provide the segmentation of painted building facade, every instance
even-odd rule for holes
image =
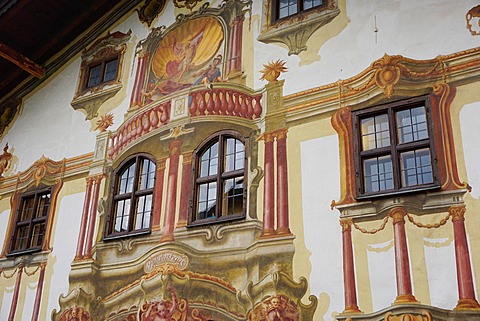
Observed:
[[[338,0],[314,1],[145,1],[108,28],[40,86],[16,100],[3,101],[15,112],[0,136],[5,150],[0,158],[0,239],[3,243],[0,259],[0,320],[102,321],[215,320],[283,321],[332,320],[480,320],[478,299],[480,268],[480,167],[479,128],[480,87],[479,6],[475,1],[360,1]]]

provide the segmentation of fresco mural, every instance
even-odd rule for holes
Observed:
[[[225,34],[220,22],[215,17],[202,17],[185,22],[165,36],[161,41],[152,58],[146,86],[142,93],[148,103],[161,97],[191,86],[202,84],[208,86],[215,81],[222,81],[223,52]]]

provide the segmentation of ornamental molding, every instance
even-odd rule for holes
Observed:
[[[331,21],[340,14],[337,0],[328,0],[322,5],[315,9],[311,9],[307,11],[301,12],[293,16],[284,18],[276,22],[272,21],[273,4],[273,0],[266,0],[263,5],[262,24],[262,28],[257,39],[262,42],[267,43],[284,43],[289,49],[288,55],[297,55],[301,52],[307,50],[306,44],[313,33]]]

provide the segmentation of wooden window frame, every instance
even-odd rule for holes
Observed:
[[[309,11],[318,9],[324,7],[328,4],[328,1],[324,0],[320,0],[323,2],[319,5],[311,7],[313,8],[304,9],[303,7],[305,0],[296,0],[298,9],[296,13],[280,18],[279,16],[280,14],[280,0],[272,0],[273,5],[272,16],[272,20],[274,23],[280,21],[284,20],[289,19],[305,12],[309,13]]]
[[[188,226],[193,226],[206,225],[242,219],[246,218],[247,200],[247,186],[248,178],[247,174],[248,162],[248,140],[236,131],[223,131],[215,134],[206,139],[194,152],[193,156],[192,179],[192,187],[189,215],[190,218]],[[243,178],[242,213],[225,215],[222,212],[222,200],[223,182],[228,179],[243,176]],[[201,219],[197,219],[196,215],[198,203],[198,189],[196,185],[212,181],[217,183],[216,203],[215,216]],[[225,150],[224,143],[229,138],[233,138],[238,140],[244,144],[244,165],[243,170],[239,170],[227,172],[224,171]],[[201,155],[217,142],[219,143],[218,164],[217,174],[206,177],[199,178],[200,164]]]
[[[114,55],[106,58],[99,61],[96,61],[90,64],[86,67],[84,81],[83,85],[83,89],[86,90],[99,87],[111,83],[115,82],[118,76],[120,59],[119,55]],[[91,72],[93,68],[98,67],[96,66],[100,66],[100,72],[101,78],[100,83],[89,86]],[[115,76],[109,80],[105,80],[106,66],[108,63],[116,60],[116,67]]]
[[[352,112],[354,156],[354,160],[355,166],[357,199],[365,199],[403,193],[408,193],[436,189],[440,188],[434,137],[434,126],[432,118],[432,111],[431,102],[429,96],[427,95],[380,105]],[[412,151],[427,147],[430,151],[430,156],[432,169],[433,183],[403,187],[401,185],[400,159],[399,156],[400,152]],[[414,108],[420,106],[425,106],[428,131],[428,139],[401,144],[397,142],[397,128],[395,120],[395,112]],[[384,156],[391,155],[393,171],[393,189],[383,190],[372,192],[365,192],[365,181],[363,165],[362,161],[367,157],[371,158],[377,156]],[[390,138],[390,146],[362,151],[362,140],[360,121],[361,119],[387,113],[388,119]]]
[[[151,232],[153,216],[154,203],[155,193],[154,195],[156,175],[156,162],[150,155],[144,154],[137,154],[136,156],[130,157],[121,163],[113,174],[112,180],[114,183],[111,188],[111,194],[112,196],[110,213],[108,217],[104,240],[120,238],[128,236],[147,234]],[[134,223],[135,219],[136,202],[139,197],[152,195],[150,214],[150,221],[147,228],[135,229]],[[116,232],[114,231],[117,214],[116,211],[116,205],[118,201],[130,199],[130,207],[128,215],[128,230],[121,232]],[[148,160],[153,163],[155,175],[154,175],[152,187],[139,190],[138,187],[141,166],[138,165],[145,160]],[[119,194],[120,179],[122,174],[135,163],[135,170],[132,191],[128,193]]]

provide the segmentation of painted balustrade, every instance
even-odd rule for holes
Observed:
[[[190,93],[190,117],[210,115],[234,116],[249,119],[256,119],[260,117],[262,112],[261,100],[262,96],[261,94],[251,95],[235,90],[223,88],[216,88],[212,90],[202,90]]]
[[[124,149],[128,144],[162,125],[167,124],[170,118],[171,101],[168,101],[157,105],[133,117],[121,126],[120,126],[118,130],[110,136],[110,144],[108,153],[108,157],[111,159]]]

